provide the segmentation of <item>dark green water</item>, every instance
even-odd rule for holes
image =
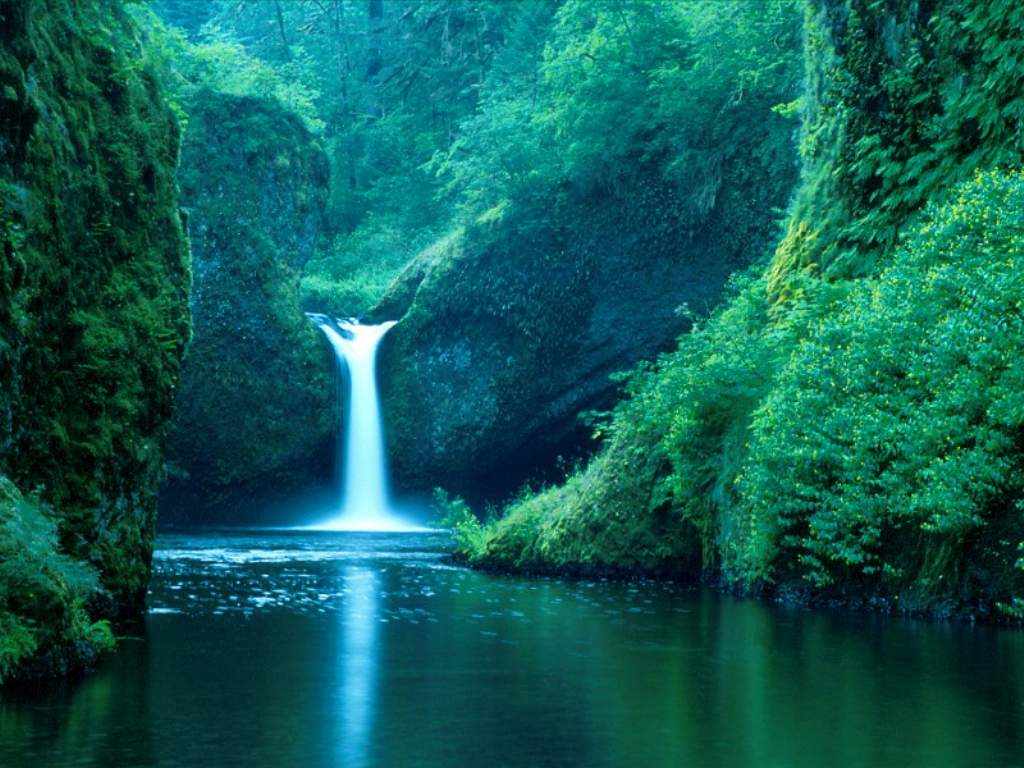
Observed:
[[[515,580],[491,577],[448,566],[441,561],[442,538],[426,535],[251,533],[162,536],[146,626],[96,673],[74,684],[0,694],[0,766],[304,766],[606,766],[671,767],[994,766],[1024,766],[1024,632],[792,610],[665,585]]]

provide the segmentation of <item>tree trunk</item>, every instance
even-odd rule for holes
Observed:
[[[383,24],[383,0],[368,0],[368,48],[366,78],[369,96],[368,112],[375,118],[381,117],[383,113],[377,88],[377,81],[379,73],[383,65],[383,58],[381,46],[381,35]]]

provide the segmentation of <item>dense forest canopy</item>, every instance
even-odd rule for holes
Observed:
[[[746,117],[761,110],[761,94],[797,96],[799,27],[794,3],[561,2],[351,2],[284,2],[213,0],[208,4],[157,0],[151,6],[170,28],[162,33],[171,80],[180,83],[181,99],[197,88],[277,100],[320,138],[333,166],[327,218],[332,232],[303,279],[304,304],[353,314],[370,308],[399,269],[420,249],[459,223],[501,215],[511,204],[594,186],[615,187],[654,161],[666,179],[687,185],[692,208],[705,211],[713,205],[723,165],[744,145],[743,132],[757,130]],[[728,121],[708,120],[710,110],[739,109]]]

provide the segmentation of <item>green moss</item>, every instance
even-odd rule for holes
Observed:
[[[195,283],[193,298],[194,336],[187,355],[168,450],[174,472],[165,495],[167,514],[236,502],[242,494],[309,484],[318,468],[317,455],[334,436],[329,377],[332,366],[324,344],[300,306],[299,274],[319,244],[327,186],[327,162],[318,142],[299,119],[273,101],[200,90],[188,101],[189,125],[184,144],[180,177],[182,201],[190,212]]]
[[[1019,82],[1024,43],[1019,33],[1024,8],[1011,0],[986,0],[970,3],[899,0],[881,5],[863,0],[808,0],[805,45],[808,78],[802,145],[804,176],[793,214],[793,222],[813,222],[812,239],[797,247],[785,240],[779,250],[775,287],[781,287],[780,276],[796,269],[815,268],[832,278],[866,275],[885,262],[905,221],[937,194],[981,169],[1018,162],[1024,146],[1024,101],[1020,96]]]
[[[155,494],[162,470],[162,446],[178,380],[179,362],[190,330],[187,298],[190,282],[187,245],[177,204],[175,177],[179,131],[130,21],[117,1],[5,0],[0,3],[0,82],[4,95],[0,133],[0,470],[21,488],[40,488],[39,502],[52,510],[62,552],[96,567],[112,611],[140,605],[148,578],[155,512]]]

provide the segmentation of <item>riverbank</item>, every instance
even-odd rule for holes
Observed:
[[[790,579],[776,583],[760,582],[748,584],[712,569],[701,569],[699,560],[680,558],[643,565],[623,565],[610,562],[587,563],[575,562],[555,563],[539,559],[518,563],[506,557],[489,553],[479,540],[471,543],[463,533],[448,556],[452,564],[503,577],[578,580],[602,579],[630,583],[663,582],[682,586],[707,588],[721,594],[786,607],[860,614],[877,614],[931,622],[988,625],[1015,628],[1024,627],[1024,619],[1000,609],[999,605],[979,599],[958,599],[946,594],[883,591],[868,584],[840,584],[819,590],[806,580]],[[475,551],[468,548],[475,545],[482,548]]]
[[[692,587],[704,587],[721,594],[791,608],[832,611],[856,614],[870,613],[931,622],[986,625],[1016,628],[1024,627],[1024,620],[1009,615],[981,602],[959,603],[951,599],[909,595],[873,593],[866,589],[835,589],[819,593],[806,584],[794,581],[776,585],[762,584],[750,588],[727,580],[717,573],[694,573],[690,571],[677,571],[669,567],[648,571],[614,567],[556,566],[517,568],[502,564],[482,562],[469,563],[465,557],[452,555],[451,563],[502,577],[557,579],[572,581],[598,579],[634,583],[663,582]]]

